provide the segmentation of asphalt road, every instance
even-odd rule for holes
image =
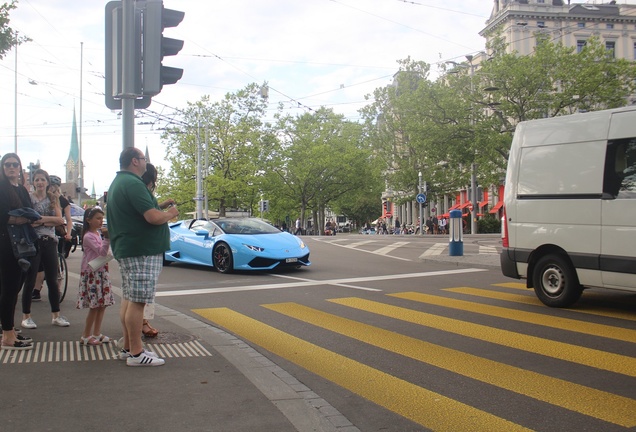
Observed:
[[[204,267],[174,265],[164,268],[158,289],[158,303],[235,334],[326,400],[362,431],[478,430],[605,431],[629,430],[636,426],[636,294],[589,289],[574,309],[547,309],[520,282],[505,278],[497,267],[498,236],[481,236],[465,240],[465,252],[471,259],[446,259],[445,236],[366,236],[354,234],[330,237],[303,237],[311,250],[312,266],[295,271],[222,275]],[[111,270],[115,284],[119,286],[118,273],[115,266]]]

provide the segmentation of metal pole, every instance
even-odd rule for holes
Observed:
[[[209,161],[209,130],[210,129],[206,128],[205,135],[205,173],[204,186],[205,218],[209,220],[209,214],[208,193],[208,178],[210,174]]]
[[[122,63],[122,149],[134,147],[134,105],[136,97],[135,90],[135,69],[134,65],[135,57],[135,9],[134,0],[122,0],[122,7],[123,20],[122,33],[123,48]]]
[[[473,148],[473,162],[471,166],[471,197],[468,197],[472,203],[471,216],[471,234],[477,234],[477,207],[478,203],[476,201],[477,197],[476,186],[476,174],[475,151],[474,146]],[[470,79],[471,97],[474,90],[474,84],[473,80],[475,67],[472,62],[473,58],[471,55],[467,55],[466,57],[469,62],[470,68]],[[471,112],[471,118],[470,122],[473,129],[473,135],[475,122],[473,109]],[[473,141],[473,146],[476,144]]]
[[[15,50],[15,55],[14,78],[14,85],[15,89],[14,94],[14,154],[18,152],[17,128],[17,100],[18,96],[17,71],[18,49],[18,44],[16,41]],[[17,38],[17,32],[16,34],[16,40]]]
[[[197,115],[197,155],[197,170],[196,177],[197,181],[196,204],[196,218],[200,220],[203,216],[203,204],[202,181],[202,158],[201,151],[200,128],[200,109]]]
[[[471,234],[477,234],[477,209],[478,205],[477,201],[476,178],[476,174],[477,164],[473,162],[471,173],[471,189],[472,193],[471,199],[472,203],[471,216]]]
[[[423,203],[419,202],[419,234],[423,236]],[[422,181],[422,174],[420,171],[418,174],[418,189],[419,193],[422,193],[422,186],[423,188]]]
[[[83,42],[81,42],[80,69],[80,86],[79,109],[80,113],[79,118],[79,176],[78,180],[80,191],[78,195],[78,205],[81,205],[81,201],[83,189],[84,179],[84,168],[82,158],[82,107],[83,91],[82,85],[83,75]]]

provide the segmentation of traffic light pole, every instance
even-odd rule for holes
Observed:
[[[123,150],[124,148],[134,147],[134,122],[135,100],[137,96],[135,92],[135,9],[134,0],[122,0],[123,23],[122,46],[123,53],[122,58],[122,143]]]

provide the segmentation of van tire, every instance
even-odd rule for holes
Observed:
[[[534,268],[533,279],[535,292],[538,298],[546,305],[552,307],[568,307],[575,303],[580,297],[582,293],[582,289],[575,271],[572,265],[561,255],[554,254],[544,256],[538,260]]]

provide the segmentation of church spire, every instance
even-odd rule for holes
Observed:
[[[74,107],[73,114],[72,128],[71,137],[71,143],[69,155],[68,159],[73,161],[77,166],[79,163],[79,146],[77,128],[75,109]]]
[[[65,165],[66,169],[66,183],[71,183],[75,184],[79,187],[80,166],[79,145],[75,109],[74,107],[73,114],[70,149],[68,158]]]

